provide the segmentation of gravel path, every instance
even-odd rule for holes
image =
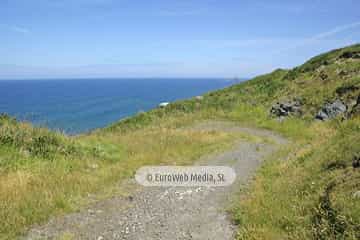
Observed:
[[[200,130],[214,130],[242,132],[272,140],[265,143],[259,143],[243,141],[238,142],[233,149],[220,154],[206,156],[198,160],[195,165],[224,165],[232,167],[236,171],[237,177],[235,183],[228,187],[140,187],[132,180],[128,183],[135,189],[130,197],[116,197],[99,202],[82,211],[64,216],[51,219],[46,225],[33,228],[24,239],[88,239],[97,240],[118,239],[141,240],[179,239],[226,240],[234,238],[235,229],[228,217],[225,209],[228,205],[233,192],[239,190],[241,184],[245,183],[254,172],[264,158],[275,151],[279,146],[288,143],[285,139],[269,131],[239,127],[227,122],[208,122],[195,125],[191,129]]]

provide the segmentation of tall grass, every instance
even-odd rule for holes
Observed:
[[[231,134],[212,131],[192,131],[188,129],[175,127],[182,120],[178,118],[169,119],[163,124],[159,123],[124,133],[115,131],[105,131],[100,133],[73,137],[69,137],[43,129],[34,128],[27,124],[19,123],[13,120],[2,120],[0,128],[0,170],[0,223],[0,239],[13,239],[34,223],[39,223],[47,220],[50,216],[74,210],[88,193],[99,192],[100,195],[106,193],[107,186],[113,186],[118,182],[133,175],[137,168],[144,165],[161,164],[190,164],[203,154],[219,150],[230,146],[234,138]],[[190,122],[189,117],[182,122]],[[107,189],[111,192],[111,187]]]
[[[297,139],[292,146],[283,150],[267,161],[259,171],[251,187],[235,205],[233,209],[234,219],[239,225],[238,239],[360,239],[360,208],[359,199],[354,199],[352,194],[359,189],[360,172],[353,169],[351,164],[355,153],[360,151],[360,120],[353,120],[341,126],[332,126],[333,122],[327,125],[314,123],[306,131],[312,133],[313,137],[311,141]]]

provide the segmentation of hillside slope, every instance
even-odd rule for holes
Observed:
[[[0,239],[12,239],[25,231],[28,226],[45,221],[52,215],[76,210],[80,203],[84,204],[88,194],[96,192],[100,195],[111,192],[111,185],[132,175],[137,168],[146,164],[190,164],[201,155],[230,146],[235,136],[229,133],[177,131],[182,127],[198,121],[213,119],[231,120],[239,124],[270,129],[289,137],[294,143],[289,148],[279,152],[267,161],[247,190],[235,201],[232,210],[235,222],[239,224],[239,239],[359,239],[360,225],[360,118],[360,45],[353,45],[315,57],[299,67],[289,70],[279,69],[273,72],[221,90],[205,94],[203,99],[192,99],[171,103],[167,107],[146,112],[83,135],[71,137],[44,129],[35,128],[26,123],[20,123],[5,114],[0,116],[0,222]]]

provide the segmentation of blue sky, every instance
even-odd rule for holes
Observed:
[[[331,49],[360,42],[360,0],[304,0],[300,1],[282,0],[143,0],[0,0],[0,79],[21,78],[127,77],[248,77],[268,72],[276,68],[290,68],[302,63],[312,56]]]

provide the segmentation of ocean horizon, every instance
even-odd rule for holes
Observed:
[[[18,120],[30,122],[36,126],[41,126],[71,134],[84,133],[94,129],[104,127],[112,123],[141,112],[150,110],[156,107],[162,102],[171,102],[188,98],[232,85],[234,81],[228,79],[212,78],[82,78],[80,79],[56,79],[0,80],[0,113],[6,113],[17,118]]]

